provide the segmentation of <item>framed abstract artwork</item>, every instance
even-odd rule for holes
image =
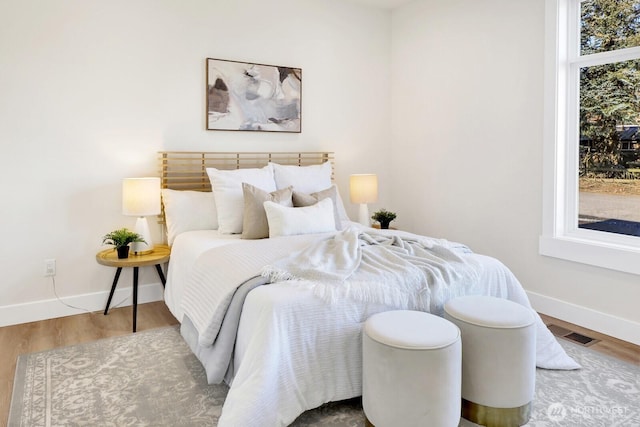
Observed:
[[[302,72],[300,68],[259,64],[207,58],[206,74],[207,78],[206,91],[207,130],[260,131],[301,133]]]

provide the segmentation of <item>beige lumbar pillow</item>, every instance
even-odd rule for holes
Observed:
[[[292,207],[292,187],[285,188],[272,192],[268,192],[247,183],[242,183],[244,202],[242,234],[242,239],[259,239],[269,237],[269,227],[264,207],[264,202],[269,201],[288,207]]]

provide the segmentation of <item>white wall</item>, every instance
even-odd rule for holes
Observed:
[[[0,285],[0,325],[72,313],[57,303],[45,303],[54,297],[50,280],[43,277],[43,259],[57,258],[57,294],[95,310],[104,305],[114,270],[97,264],[94,258],[105,233],[121,226],[133,227],[134,219],[121,215],[121,178],[157,174],[156,155],[157,150],[260,151],[330,150],[336,152],[337,178],[348,208],[347,175],[360,172],[378,172],[388,187],[386,158],[390,132],[390,12],[334,0],[138,0],[134,2],[123,0],[3,0],[0,4],[0,121],[2,209],[0,257],[3,275]],[[300,67],[303,71],[303,133],[297,134],[205,131],[205,61],[207,57]],[[153,268],[141,270],[141,283],[157,284],[158,280]],[[121,278],[121,286],[131,286],[129,270]]]
[[[636,305],[640,295],[638,277],[539,256],[537,242],[541,227],[543,49],[544,3],[537,0],[418,0],[391,13],[338,0],[149,0],[100,2],[96,0],[3,0],[0,4],[0,178],[2,189],[0,232],[4,242],[0,250],[3,277],[0,283],[0,325],[73,313],[54,301],[50,280],[42,277],[44,258],[58,259],[57,292],[70,301],[97,310],[104,305],[114,270],[94,262],[103,234],[119,226],[133,226],[134,219],[120,215],[120,182],[123,177],[156,175],[156,150],[264,151],[331,150],[337,152],[337,178],[348,208],[348,174],[366,172],[380,174],[380,202],[369,208],[387,207],[400,214],[396,224],[404,229],[466,242],[476,251],[498,257],[517,274],[539,309],[614,335],[619,324],[636,326],[640,320]],[[204,131],[205,57],[295,66],[303,69],[303,134]],[[140,272],[149,299],[160,298],[154,269]],[[124,272],[120,286],[130,286],[130,272]]]
[[[527,290],[538,310],[629,340],[640,342],[640,282],[636,276],[545,257],[538,255],[538,238],[541,232],[542,204],[543,72],[544,50],[544,2],[537,0],[484,0],[421,0],[409,4],[392,12],[392,134],[393,206],[398,212],[400,225],[413,231],[464,242],[477,252],[495,256],[511,268]]]

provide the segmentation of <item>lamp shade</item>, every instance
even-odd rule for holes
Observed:
[[[160,178],[156,177],[146,177],[144,178],[124,178],[122,186],[122,211],[123,215],[140,216],[157,215],[161,213],[160,182]]]
[[[356,203],[363,204],[376,202],[378,197],[378,182],[377,175],[373,174],[355,174],[350,176],[350,199],[352,203]]]

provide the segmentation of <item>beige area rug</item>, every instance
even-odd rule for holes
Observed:
[[[9,417],[9,426],[216,426],[228,389],[225,385],[207,385],[204,370],[182,339],[177,327],[166,327],[125,336],[19,356]],[[561,339],[562,346],[585,368],[577,371],[552,371],[538,369],[536,393],[531,419],[527,426],[573,426],[640,427],[640,367],[625,363]],[[344,402],[331,403],[303,414],[294,422],[294,426],[365,426],[359,398]],[[461,426],[472,425],[462,420]]]

